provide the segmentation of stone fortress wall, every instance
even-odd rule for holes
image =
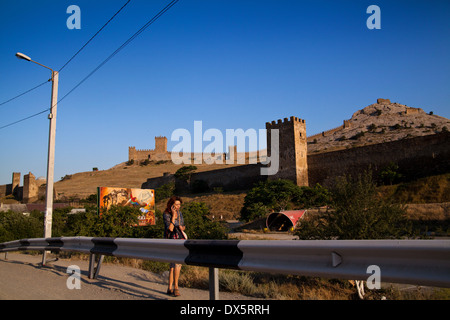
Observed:
[[[234,159],[232,163],[246,164],[244,163],[256,163],[258,158],[259,157],[265,159],[266,154],[266,150],[263,150],[251,152],[237,152],[237,146],[228,146],[228,153],[213,153],[209,154],[197,153],[191,153],[179,154],[179,159],[185,163],[190,162],[197,164],[200,163],[210,163],[218,161],[222,161],[224,163],[231,164],[230,159]],[[129,146],[128,157],[128,161],[140,162],[148,160],[151,161],[172,161],[171,152],[167,150],[167,137],[155,137],[155,149],[137,149],[133,146]]]
[[[308,173],[310,185],[315,185],[316,183],[325,184],[335,177],[341,175],[351,173],[360,173],[370,168],[376,173],[383,169],[391,163],[396,163],[399,167],[399,173],[407,177],[414,178],[443,173],[450,171],[450,133],[447,132],[446,132],[388,142],[317,154],[308,155]]]
[[[399,165],[399,172],[405,176],[412,177],[419,177],[450,172],[450,132],[441,133],[407,139],[324,153],[307,155],[306,159],[307,181],[299,179],[297,174],[292,165],[280,166],[280,173],[274,176],[261,176],[260,169],[265,165],[259,164],[251,164],[197,173],[193,173],[191,177],[191,185],[196,181],[201,180],[206,183],[211,190],[216,187],[221,187],[224,191],[233,190],[241,190],[251,188],[254,183],[269,179],[280,178],[292,180],[300,186],[306,185],[313,186],[318,183],[324,185],[332,181],[335,177],[350,173],[361,173],[370,168],[376,173],[393,163]],[[173,175],[168,175],[161,177],[148,179],[141,187],[155,189],[167,183],[176,182]],[[289,153],[289,159],[293,159]],[[282,161],[286,164],[290,161]]]
[[[21,173],[15,172],[12,175],[12,184],[0,185],[0,197],[4,197],[10,195],[14,196],[15,199],[23,202],[24,203],[29,203],[34,202],[41,198],[45,196],[45,191],[46,179],[36,179],[34,175],[30,172],[23,177],[24,186],[20,186]]]
[[[267,176],[261,175],[261,169],[266,165],[252,161],[257,158],[258,152],[244,153],[245,164],[222,169],[193,173],[190,180],[190,187],[195,183],[200,182],[207,185],[210,189],[221,188],[225,191],[230,190],[248,189],[256,182],[271,179],[288,179],[300,186],[313,186],[317,183],[325,185],[339,175],[362,172],[370,167],[375,172],[383,169],[391,163],[399,165],[399,172],[408,177],[418,177],[435,174],[450,172],[450,132],[444,132],[393,141],[374,144],[335,151],[308,154],[308,147],[307,143],[312,137],[306,137],[306,124],[305,120],[293,117],[266,123],[267,135],[267,156],[271,156],[271,129],[278,129],[279,137],[279,170],[275,175]],[[17,199],[21,199],[25,202],[32,202],[45,194],[45,181],[38,180],[30,173],[24,177],[24,186],[20,188],[20,173],[13,173],[12,184],[0,186],[0,196],[13,194]],[[171,160],[170,153],[167,149],[167,137],[155,137],[155,149],[143,150],[138,150],[134,147],[129,147],[129,160],[141,161],[146,160]],[[172,174],[167,174],[161,177],[151,178],[142,184],[142,188],[150,188],[155,189],[165,184],[177,181]],[[212,154],[213,159],[238,161],[239,157],[235,146],[230,146],[228,153]],[[421,113],[423,109],[407,107],[405,113]],[[201,157],[205,160],[202,154],[193,153],[188,155],[191,161]],[[376,103],[389,103],[389,99],[379,99]],[[351,124],[344,121],[344,126]]]
[[[261,176],[260,170],[264,165],[260,163],[256,164],[247,164],[242,166],[192,174],[191,183],[201,180],[210,187],[222,187],[226,189],[247,189],[255,182],[270,179],[288,179],[300,186],[313,186],[318,183],[325,185],[336,177],[348,173],[360,173],[370,168],[375,174],[392,163],[399,165],[399,173],[411,178],[443,173],[450,171],[450,132],[444,132],[380,143],[350,148],[342,150],[308,154],[308,147],[307,143],[313,140],[315,136],[306,136],[306,121],[296,117],[284,118],[286,119],[266,123],[267,135],[267,156],[270,157],[271,143],[271,129],[279,129],[279,170],[274,176]],[[176,181],[171,174],[164,177],[150,179],[141,187],[156,188],[164,183]],[[324,135],[331,134],[341,128],[349,128],[353,125],[349,120],[345,120],[343,126],[329,130],[319,134]],[[423,109],[406,107],[403,114],[413,114],[424,113]],[[390,99],[378,99],[376,104],[390,105]]]

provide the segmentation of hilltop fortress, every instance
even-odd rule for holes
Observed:
[[[178,190],[192,191],[198,187],[204,191],[218,189],[225,191],[250,189],[256,182],[272,179],[288,179],[300,186],[313,186],[318,183],[327,186],[335,177],[349,173],[360,173],[369,168],[373,171],[375,176],[393,162],[399,166],[398,172],[406,179],[411,180],[420,177],[450,172],[450,120],[422,110],[391,102],[387,99],[379,99],[375,103],[355,112],[350,119],[344,120],[341,126],[307,137],[306,121],[294,116],[265,123],[267,134],[267,150],[260,150],[252,152],[237,152],[237,146],[228,146],[228,152],[212,153],[213,154],[191,153],[186,155],[186,162],[194,165],[198,163],[209,163],[214,160],[225,164],[219,169],[192,173],[188,181],[179,181],[174,174],[168,172],[158,177],[148,179],[140,187],[155,189],[169,183],[175,183]],[[13,173],[12,184],[0,185],[0,197],[13,195],[15,199],[25,202],[33,202],[45,196],[45,180],[37,179],[30,173],[24,176],[24,186],[20,187],[20,173]],[[155,137],[155,149],[139,150],[134,147],[128,147],[128,161],[137,164],[143,161],[172,161],[171,152],[167,150],[167,137]],[[271,175],[261,174],[263,169],[270,169],[274,164],[278,154],[278,167]],[[278,129],[278,150],[272,144],[273,129]]]
[[[210,190],[218,187],[224,190],[245,189],[251,188],[255,182],[271,179],[290,179],[299,186],[313,186],[318,183],[326,185],[338,176],[350,173],[355,174],[370,168],[376,174],[392,163],[399,165],[399,173],[410,179],[435,174],[450,172],[450,135],[448,131],[450,121],[445,118],[425,113],[421,108],[412,108],[396,103],[392,103],[387,99],[378,99],[376,104],[371,105],[355,113],[351,119],[344,120],[342,126],[308,137],[306,136],[306,121],[293,116],[266,123],[267,135],[267,159],[272,158],[272,129],[278,129],[279,139],[279,167],[275,175],[261,175],[261,169],[270,165],[262,161],[255,163],[250,162],[251,155],[245,154],[246,164],[223,169],[200,172],[192,174],[189,183],[183,186],[191,189],[195,185],[201,185]],[[178,186],[183,185],[172,175],[168,174],[161,177],[148,179],[141,188],[157,188],[164,184],[176,182]],[[316,149],[322,140],[327,147],[322,150]],[[228,158],[235,156],[230,152],[224,156]]]

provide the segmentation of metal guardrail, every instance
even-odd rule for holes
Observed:
[[[215,268],[221,268],[289,274],[353,280],[367,280],[371,274],[367,271],[369,266],[378,266],[381,282],[402,283],[441,287],[450,287],[450,240],[299,240],[295,241],[271,240],[178,240],[156,239],[74,237],[62,237],[60,238],[46,238],[25,239],[0,243],[0,252],[23,250],[56,251],[71,251],[91,254],[89,275],[94,278],[98,275],[103,255],[143,259],[164,262],[170,262],[209,267],[214,280],[211,284],[217,283],[217,272],[211,272]],[[211,299],[217,298],[218,289],[210,286]],[[95,255],[100,255],[98,266],[94,269]]]

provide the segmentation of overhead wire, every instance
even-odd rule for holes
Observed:
[[[32,91],[42,86],[52,80],[50,79],[46,81],[24,92],[12,98],[1,103],[0,102],[0,106],[1,106],[10,102]]]
[[[176,4],[180,0],[174,0],[171,2],[146,23],[146,24],[133,34],[133,35],[111,54],[101,63],[85,77],[58,101],[58,102],[63,100],[96,72],[124,48],[139,35],[152,24],[160,17]]]
[[[166,12],[176,4],[180,0],[173,0],[165,7],[159,12],[142,27],[136,32],[128,39],[117,49],[101,63],[84,78],[67,93],[60,99],[56,102],[58,103],[65,99],[69,95],[97,71],[117,54],[132,41]],[[29,119],[46,112],[50,110],[53,106],[50,108],[48,108],[32,115],[0,127],[0,130],[13,125]],[[59,69],[61,70],[91,41],[91,40],[113,19],[111,18],[81,49],[64,65]],[[129,0],[113,17],[115,16],[128,4]]]
[[[0,130],[13,125],[29,119],[44,113],[49,111],[51,109],[49,108],[48,108],[44,110],[27,117],[21,119],[14,122],[8,124],[1,127],[0,126]]]
[[[163,9],[151,19],[142,27],[136,32],[118,48],[109,56],[101,63],[76,85],[66,94],[57,102],[59,102],[66,98],[69,95],[97,71],[117,54],[146,29],[147,28],[179,1],[180,0],[173,0]]]
[[[121,11],[126,7],[131,0],[129,0],[109,19],[87,42],[66,62],[61,68],[60,68],[58,72],[61,72],[75,57],[103,30]]]
[[[108,24],[127,6],[131,0],[127,0],[125,4],[102,26],[76,53],[60,68],[58,72],[60,72],[90,43]],[[48,80],[20,94],[1,103],[0,102],[0,106],[4,105],[38,88],[51,81],[51,79]],[[0,127],[2,129],[31,118],[41,114],[51,109],[49,108],[42,111],[22,119]]]

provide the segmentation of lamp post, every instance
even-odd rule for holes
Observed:
[[[52,224],[53,202],[54,167],[55,147],[56,122],[57,108],[58,83],[59,73],[46,66],[34,61],[29,57],[19,52],[15,54],[17,58],[32,62],[51,70],[52,74],[52,88],[50,112],[48,116],[50,121],[49,128],[48,159],[47,164],[46,196],[46,208],[44,222],[44,238],[50,238],[52,233]],[[46,259],[46,251],[44,251],[43,256],[42,264],[45,265]]]

